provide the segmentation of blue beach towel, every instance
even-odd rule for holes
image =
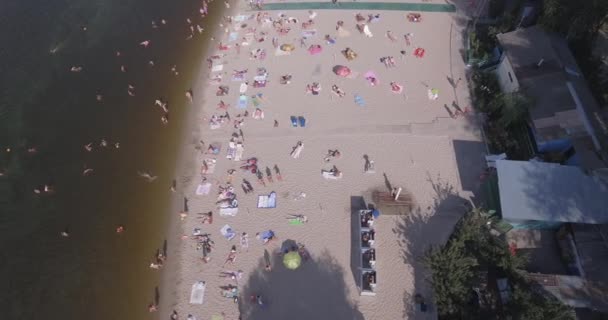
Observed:
[[[247,107],[248,101],[248,97],[245,95],[241,95],[239,98],[237,105],[238,108],[241,109],[246,109]]]
[[[360,106],[363,107],[365,107],[365,102],[363,98],[357,94],[355,94],[354,99],[355,103]]]
[[[290,118],[292,126],[295,127],[297,127],[298,126],[297,119],[295,116],[291,116]]]
[[[228,41],[231,42],[236,41],[238,37],[238,32],[231,32],[229,35]]]
[[[305,127],[306,125],[306,120],[303,116],[299,116],[298,119],[300,127]]]

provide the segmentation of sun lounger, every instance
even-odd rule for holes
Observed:
[[[223,237],[224,236],[227,240],[231,240],[236,236],[236,232],[227,224],[223,226],[220,231]]]
[[[192,285],[192,287],[190,299],[190,304],[196,304],[200,305],[203,304],[204,300],[204,296],[206,287],[206,283],[203,281],[198,281]]]
[[[198,185],[196,191],[196,195],[202,196],[203,195],[208,195],[210,192],[211,187],[211,183],[207,183],[202,183]]]
[[[306,125],[306,120],[303,116],[299,116],[298,119],[298,120],[300,127],[305,127]]]
[[[305,222],[298,218],[292,218],[288,219],[289,226],[290,225],[303,225]]]
[[[268,195],[262,195],[258,196],[257,208],[276,208],[276,192],[272,192]]]
[[[297,127],[298,126],[297,119],[295,116],[290,116],[291,123],[293,127]]]

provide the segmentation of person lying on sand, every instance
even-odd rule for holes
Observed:
[[[303,143],[302,141],[298,141],[295,147],[293,147],[293,149],[291,153],[290,154],[293,159],[299,158],[300,154],[303,149]]]
[[[336,85],[333,85],[332,88],[332,92],[337,95],[337,96],[341,98],[345,96],[346,94],[345,92]]]
[[[325,158],[323,159],[327,162],[329,162],[332,158],[336,158],[336,159],[341,157],[341,154],[338,149],[334,150],[329,149],[327,153]]]

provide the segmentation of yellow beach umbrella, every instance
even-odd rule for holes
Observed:
[[[292,251],[284,255],[283,259],[283,263],[286,268],[293,270],[297,269],[301,264],[301,257],[298,252],[294,251]]]
[[[281,45],[280,49],[283,51],[290,52],[294,50],[295,50],[295,46],[294,46],[291,44],[285,44]]]

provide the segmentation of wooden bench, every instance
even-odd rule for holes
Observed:
[[[379,206],[394,206],[407,207],[411,209],[413,206],[413,200],[410,194],[406,192],[402,192],[396,200],[394,198],[389,192],[374,191],[372,195],[373,201]]]

